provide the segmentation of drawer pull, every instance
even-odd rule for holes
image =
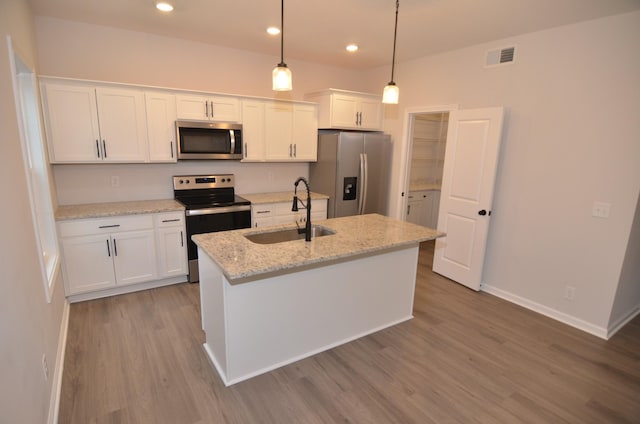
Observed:
[[[115,228],[120,227],[120,224],[114,224],[112,225],[107,225],[99,226],[98,228],[102,229],[109,228]]]
[[[263,210],[265,211],[256,211],[257,215],[258,214],[270,213],[272,211],[268,210]]]
[[[162,220],[163,223],[173,222],[177,222],[181,220],[180,218],[175,218],[177,219],[172,219]]]

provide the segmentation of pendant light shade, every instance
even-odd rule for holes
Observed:
[[[397,33],[398,19],[399,0],[396,0],[395,24],[394,33],[393,50],[392,63],[391,80],[384,89],[382,102],[385,104],[398,104],[399,96],[399,89],[394,80],[395,57]]]
[[[290,70],[284,62],[283,56],[284,36],[284,0],[281,0],[281,30],[280,34],[281,38],[281,59],[279,64],[274,69],[272,73],[272,89],[275,91],[292,91],[292,74]]]

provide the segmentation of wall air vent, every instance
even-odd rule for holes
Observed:
[[[501,65],[510,64],[514,63],[515,59],[515,46],[511,46],[507,47],[494,49],[487,51],[485,67],[492,67]]]

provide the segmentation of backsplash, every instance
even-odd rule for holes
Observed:
[[[173,198],[172,175],[178,175],[235,173],[236,194],[271,192],[292,190],[295,179],[300,176],[308,177],[308,163],[242,163],[234,161],[190,161],[171,164],[120,164],[56,165],[52,166],[58,201],[59,205],[121,201],[168,199]]]

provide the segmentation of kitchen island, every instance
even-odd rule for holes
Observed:
[[[410,319],[412,314],[419,243],[444,235],[435,230],[374,214],[325,220],[315,223],[333,234],[315,238],[310,242],[298,240],[269,244],[254,243],[246,237],[254,234],[278,231],[291,226],[250,229],[196,235],[192,238],[198,246],[202,325],[206,335],[204,348],[225,384],[230,385]]]

